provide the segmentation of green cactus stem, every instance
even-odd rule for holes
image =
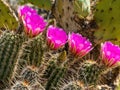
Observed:
[[[57,83],[64,75],[66,71],[66,68],[62,67],[56,67],[58,68],[54,69],[53,73],[51,74],[46,85],[46,90],[54,90],[57,85]]]
[[[38,35],[37,37],[33,38],[31,38],[27,41],[23,43],[21,50],[18,57],[19,63],[21,67],[26,67],[26,64],[28,66],[32,66],[39,67],[40,66],[43,59],[43,57],[42,59],[45,48],[46,44],[45,46],[45,39],[44,41],[42,35]]]
[[[80,65],[78,73],[78,76],[79,80],[87,86],[88,85],[94,85],[98,84],[98,82],[100,78],[99,77],[104,70],[106,68],[104,68],[100,65],[98,65],[95,61],[91,61],[89,60],[84,62]]]
[[[13,32],[3,32],[1,36],[0,37],[0,57],[1,55],[0,60],[0,81],[2,81],[6,84],[5,82],[10,81],[15,72],[14,71],[15,65],[16,67],[17,60],[18,52],[21,46],[24,41],[24,37],[18,34],[16,34]]]

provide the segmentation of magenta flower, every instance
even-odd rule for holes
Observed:
[[[21,5],[18,9],[18,14],[21,19],[23,19],[21,18],[27,14],[27,13],[32,14],[34,13],[35,15],[37,12],[37,11],[26,5],[22,6]]]
[[[111,43],[110,41],[107,41],[103,44],[102,42],[101,47],[101,52],[102,60],[105,65],[109,67],[114,66],[119,63],[120,63],[120,47]]]
[[[62,29],[57,27],[55,27],[51,25],[51,26],[48,27],[47,34],[47,43],[50,48],[55,50],[60,48],[61,47],[65,44],[67,40],[67,36],[66,32]]]
[[[80,34],[76,33],[71,33],[73,34],[69,34],[68,39],[69,49],[71,52],[73,54],[78,57],[80,57],[80,58],[84,56],[93,49],[92,46],[91,42]]]
[[[18,9],[18,13],[21,20],[22,20],[25,27],[25,31],[28,36],[33,37],[41,33],[41,31],[42,33],[45,28],[47,24],[44,20],[44,18],[38,15],[36,10],[35,10],[30,7],[25,5],[26,6],[20,6]]]
[[[40,16],[37,14],[26,14],[24,18],[22,19],[23,21],[23,23],[26,29],[25,28],[25,32],[26,32],[28,36],[33,37],[39,34],[44,31],[47,24],[44,19],[44,18]]]

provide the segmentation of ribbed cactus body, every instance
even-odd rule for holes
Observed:
[[[80,81],[86,85],[92,85],[97,84],[97,82],[99,78],[98,78],[100,74],[102,71],[102,67],[99,67],[101,66],[96,63],[96,62],[86,61],[82,63],[79,69],[78,73],[78,77]]]
[[[0,38],[0,81],[3,81],[5,84],[5,81],[9,81],[13,74],[14,73],[16,72],[13,71],[17,61],[17,58],[19,50],[24,40],[24,37],[21,36],[12,32],[3,32],[3,33]]]
[[[26,65],[38,67],[41,65],[41,62],[43,58],[42,58],[44,50],[45,50],[44,46],[45,46],[43,42],[45,41],[43,40],[41,35],[36,36],[38,37],[32,38],[31,38],[27,41],[23,43],[21,50],[18,57],[19,61],[20,61],[19,64],[24,67],[24,64],[26,67]]]
[[[119,23],[120,25],[120,21],[119,18],[120,20],[119,14],[120,16],[119,8],[120,10],[120,0],[99,0],[98,5],[97,3],[95,14],[94,16],[96,21],[98,25],[98,30],[95,31],[95,35],[97,40],[101,39],[101,40],[105,41],[106,40],[120,40],[120,27]]]
[[[82,88],[78,85],[76,83],[73,83],[69,84],[60,90],[82,90]]]
[[[78,78],[72,75],[70,74],[72,73],[66,72],[64,77],[59,80],[56,87],[56,90],[85,90],[84,84],[77,79]],[[77,73],[76,74],[77,76]]]
[[[65,75],[66,69],[67,68],[61,67],[57,67],[57,69],[56,67],[50,76],[46,85],[46,90],[55,90],[55,86],[56,87],[59,80]]]
[[[30,87],[30,90],[45,90],[45,89],[40,83],[36,82],[35,84]]]
[[[70,31],[71,32],[76,31],[81,29],[81,26],[77,23],[75,19],[77,18],[78,19],[76,16],[78,15],[75,15],[76,11],[75,13],[76,8],[75,10],[76,7],[74,5],[74,0],[57,0],[55,3],[54,10],[53,8],[53,13],[55,17],[57,22],[68,32]],[[75,2],[75,3],[79,4],[76,2]]]
[[[49,78],[55,68],[57,67],[54,61],[50,61],[49,64],[44,73],[44,77],[43,75],[44,78]]]
[[[67,56],[66,55],[66,51],[62,51],[64,52],[58,53],[58,55],[54,54],[56,55],[53,55],[53,59],[51,56],[51,59],[49,59],[48,65],[44,73],[44,77],[43,75],[44,78],[49,78],[52,73],[54,70],[55,69],[64,63],[64,61],[66,61]]]
[[[37,82],[39,74],[38,73],[36,68],[32,67],[26,67],[22,72],[20,76],[21,76],[22,81],[24,81],[28,83],[30,85],[32,85]]]

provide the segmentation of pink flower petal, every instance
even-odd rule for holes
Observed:
[[[84,37],[80,34],[76,33],[71,33],[73,34],[69,34],[68,40],[69,46],[69,48],[71,52],[72,53],[76,56],[82,57],[86,55],[86,54],[92,50],[92,46],[91,42]]]
[[[25,31],[28,36],[33,37],[37,36],[39,34],[44,31],[45,28],[47,24],[47,22],[45,22],[44,18],[37,14],[37,12],[33,9],[27,6],[21,6],[19,10],[18,10],[20,13],[20,15],[22,19],[23,23],[25,27]]]
[[[58,49],[66,43],[67,39],[67,35],[65,31],[61,28],[55,27],[51,25],[51,26],[48,27],[47,34],[47,39],[48,45],[51,45],[52,42],[52,47],[50,46],[48,46],[52,49]]]
[[[106,41],[106,42],[101,44],[101,56],[104,64],[109,67],[114,66],[119,62],[120,62],[120,47],[111,43],[110,41]]]

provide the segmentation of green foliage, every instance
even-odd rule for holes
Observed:
[[[24,37],[20,35],[16,34],[12,32],[3,32],[0,38],[0,81],[7,82],[5,81],[9,81],[12,76],[14,72],[13,70],[14,70],[17,60],[18,52],[21,46],[24,41]]]
[[[96,11],[94,17],[95,15],[95,19],[98,25],[98,30],[95,31],[95,36],[98,41],[99,39],[103,41],[108,40],[120,40],[120,24],[119,26],[120,22],[120,11],[119,13],[120,7],[120,0],[99,0],[101,1],[97,4],[96,9]]]
[[[17,28],[18,24],[17,20],[16,19],[13,15],[13,14],[8,6],[4,3],[3,4],[4,0],[0,0],[0,29],[4,29],[15,30]]]
[[[51,10],[52,6],[52,4],[51,0],[21,0],[21,4],[30,3],[34,5],[40,7],[38,8],[42,8],[46,10]]]

